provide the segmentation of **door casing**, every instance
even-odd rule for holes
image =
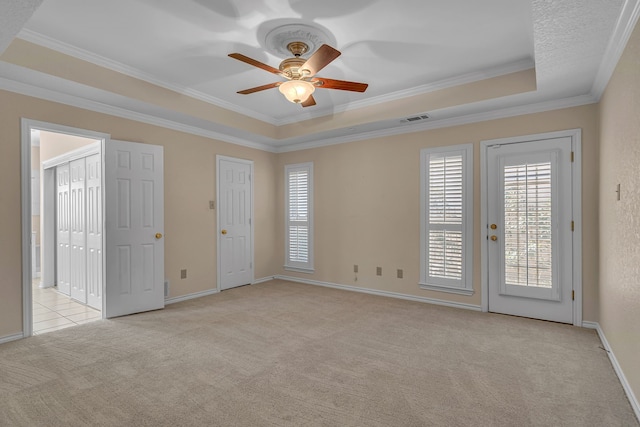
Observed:
[[[23,324],[22,333],[24,338],[33,335],[32,298],[32,275],[31,266],[33,261],[31,251],[31,139],[31,130],[38,130],[66,134],[99,140],[103,152],[110,138],[109,134],[97,132],[61,125],[22,118],[21,123],[21,200],[22,270],[22,288],[23,292],[22,299]],[[48,204],[46,197],[42,209],[52,209],[52,205]],[[104,319],[105,312],[105,299],[103,298],[101,312]],[[103,296],[105,288],[105,274],[103,270]],[[103,266],[105,262],[104,239],[103,240]],[[104,177],[104,156],[102,162],[102,169]],[[102,204],[104,210],[104,191]],[[103,237],[104,235],[104,223],[103,225]]]
[[[565,137],[571,137],[573,156],[573,162],[571,174],[572,182],[572,206],[574,226],[574,231],[572,235],[573,255],[572,263],[573,273],[573,288],[575,295],[573,302],[573,325],[582,326],[582,221],[581,140],[581,129],[570,130],[513,137],[481,141],[481,217],[480,224],[481,236],[481,307],[483,312],[489,312],[489,276],[488,241],[489,232],[488,225],[488,183],[487,151],[490,146],[535,141]]]
[[[216,215],[216,252],[217,256],[216,279],[216,288],[219,293],[222,289],[222,276],[221,271],[222,261],[221,257],[220,220],[220,179],[219,174],[221,161],[229,161],[247,164],[250,168],[250,173],[251,177],[250,182],[251,217],[250,230],[250,243],[251,251],[250,255],[252,268],[251,269],[251,284],[255,281],[254,243],[254,168],[253,161],[249,160],[236,158],[220,155],[216,155]]]

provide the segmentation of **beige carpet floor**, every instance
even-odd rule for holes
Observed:
[[[0,425],[5,426],[530,426],[638,426],[632,409],[594,331],[558,324],[492,314],[488,314],[279,281],[274,281],[168,306],[165,310],[87,324],[0,345]]]

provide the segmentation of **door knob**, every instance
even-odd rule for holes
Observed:
[[[221,232],[221,234],[226,235],[227,234],[227,230],[225,229],[224,228]]]
[[[164,236],[160,233],[156,233],[155,236],[156,239],[160,239]]]
[[[490,237],[492,241],[497,241],[497,239],[498,239],[496,235],[493,235]]]
[[[490,228],[494,230],[497,229],[497,225],[496,224],[492,224],[491,223]]]

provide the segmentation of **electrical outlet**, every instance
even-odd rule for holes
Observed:
[[[186,279],[187,277],[187,269],[182,269],[180,275],[181,279]]]
[[[401,269],[397,269],[397,278],[402,279],[403,277],[403,270]]]
[[[215,201],[211,200],[213,201],[209,201],[209,209],[211,210],[215,210]]]
[[[382,276],[382,267],[376,267],[376,275],[378,276]]]
[[[358,265],[354,265],[353,267],[353,271],[354,273],[358,273]]]

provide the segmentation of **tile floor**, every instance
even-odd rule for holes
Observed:
[[[69,297],[59,292],[54,288],[47,288],[43,289],[34,281],[32,288],[33,296],[33,334],[37,335],[77,325],[94,321],[101,320],[101,312],[89,307],[76,302]]]

